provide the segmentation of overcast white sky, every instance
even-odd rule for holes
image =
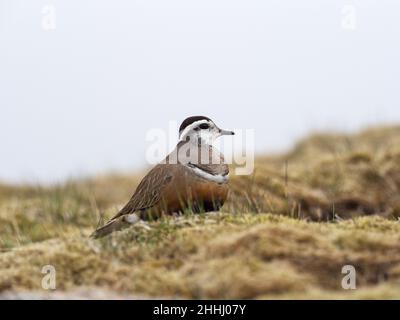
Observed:
[[[256,148],[258,152],[284,149],[309,131],[326,129],[355,130],[361,127],[389,122],[400,122],[400,2],[396,0],[274,0],[0,0],[0,181],[50,182],[82,174],[94,174],[111,170],[128,170],[145,166],[146,132],[153,127],[167,128],[170,120],[180,121],[189,115],[203,114],[211,117],[223,128],[254,128],[256,135]],[[354,6],[356,20],[352,20],[346,5]],[[55,25],[51,23],[49,8],[55,8]]]

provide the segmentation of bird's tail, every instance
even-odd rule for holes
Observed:
[[[116,231],[119,231],[124,229],[140,221],[140,218],[134,213],[127,215],[123,215],[119,217],[113,219],[103,226],[97,229],[89,236],[95,239],[101,238],[110,234]]]

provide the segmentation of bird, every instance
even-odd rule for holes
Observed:
[[[228,195],[229,168],[222,155],[213,145],[216,139],[224,135],[235,135],[233,131],[220,129],[211,119],[205,116],[192,116],[185,119],[179,127],[179,141],[174,149],[166,158],[151,169],[140,182],[132,196],[125,206],[103,226],[98,228],[92,233],[91,237],[98,239],[142,221],[154,220],[166,215],[175,215],[180,214],[188,210],[195,213],[217,211],[222,207]]]

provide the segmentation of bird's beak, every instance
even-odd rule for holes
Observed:
[[[220,129],[220,134],[223,135],[235,135],[235,133],[233,131],[225,130]]]

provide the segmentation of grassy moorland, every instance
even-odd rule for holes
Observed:
[[[147,224],[140,224],[99,241],[87,238],[101,220],[107,220],[130,197],[141,175],[97,177],[50,187],[0,185],[0,297],[92,297],[97,298],[112,297],[221,298],[400,298],[400,127],[374,128],[354,135],[319,134],[300,141],[288,154],[258,158],[254,175],[245,177],[232,177],[230,198],[220,214],[195,215],[187,214],[178,218],[167,218]],[[41,288],[42,267],[49,264],[55,266],[57,290],[49,294]],[[342,265],[352,264],[357,270],[357,290],[342,290]]]

